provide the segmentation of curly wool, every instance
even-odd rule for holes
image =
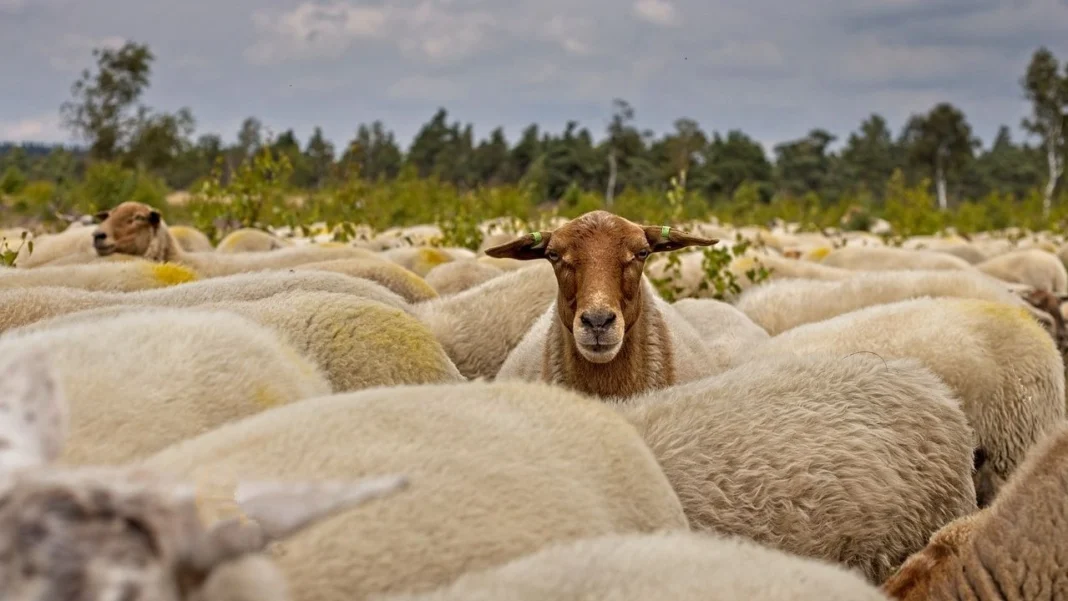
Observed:
[[[971,479],[972,432],[950,389],[916,360],[883,360],[870,355],[820,355],[758,359],[723,374],[628,400],[618,407],[650,446],[679,496],[693,528],[746,537],[791,554],[840,563],[859,570],[874,583],[882,582],[911,553],[923,547],[931,533],[951,520],[975,510],[975,493]]]
[[[798,354],[832,352],[840,354],[873,353],[885,359],[915,357],[940,377],[956,393],[976,435],[976,445],[987,458],[974,475],[980,505],[988,504],[1034,443],[1050,428],[1065,419],[1065,376],[1062,360],[1053,340],[1023,307],[972,299],[942,298],[919,298],[865,308],[823,321],[793,328],[744,353],[737,362],[777,353]]]

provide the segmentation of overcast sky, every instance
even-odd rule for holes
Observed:
[[[91,65],[90,49],[131,39],[149,44],[157,57],[146,104],[165,111],[190,106],[198,122],[198,133],[214,132],[231,141],[244,117],[254,115],[277,132],[292,127],[304,141],[317,124],[339,145],[350,139],[359,123],[381,118],[405,145],[439,105],[448,108],[451,120],[474,123],[479,137],[502,124],[513,143],[520,129],[533,121],[557,132],[572,118],[601,136],[615,96],[627,99],[635,108],[639,125],[662,133],[679,116],[694,118],[707,130],[742,129],[767,145],[802,136],[816,126],[844,137],[873,111],[886,116],[896,134],[907,116],[945,99],[961,106],[986,145],[1002,123],[1016,128],[1027,110],[1018,82],[1034,49],[1044,44],[1062,59],[1068,58],[1068,0],[333,0],[304,2],[269,0],[0,0],[0,140],[69,141],[58,123],[58,110],[80,70]]]

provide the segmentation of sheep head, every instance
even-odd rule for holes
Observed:
[[[646,260],[651,253],[670,251],[692,246],[711,246],[719,240],[702,238],[667,226],[642,226],[606,211],[592,211],[552,231],[531,233],[510,242],[485,250],[487,256],[523,260],[546,259],[553,265],[558,284],[557,312],[561,323],[573,334],[580,356],[593,363],[608,363],[620,352],[626,332],[640,319],[642,304],[642,276]]]
[[[234,498],[250,521],[228,520],[205,529],[198,517],[194,488],[145,469],[101,467],[61,468],[47,465],[61,453],[66,402],[44,354],[30,352],[1,367],[0,371],[0,447],[0,581],[4,598],[19,601],[212,601],[229,582],[283,581],[272,564],[260,555],[270,542],[283,539],[334,513],[405,488],[408,480],[400,475],[355,482],[324,482],[306,483],[256,482],[239,484]],[[260,570],[251,577],[235,577],[235,570]],[[225,591],[227,599],[243,599],[242,591]],[[285,590],[276,591],[278,600],[286,598]]]
[[[140,202],[127,201],[120,204],[110,211],[102,211],[95,216],[99,224],[93,234],[93,246],[99,256],[106,256],[116,253],[138,256],[145,256],[163,224],[160,212]]]

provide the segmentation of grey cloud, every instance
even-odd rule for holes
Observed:
[[[1017,82],[1032,51],[1043,43],[1068,60],[1068,7],[1063,0],[819,0],[787,3],[781,0],[541,0],[537,2],[456,0],[245,0],[148,3],[138,0],[0,0],[0,49],[8,58],[0,66],[0,79],[17,82],[14,93],[0,97],[0,135],[63,136],[54,128],[34,125],[65,101],[76,70],[90,65],[89,46],[127,38],[149,43],[158,58],[146,102],[165,110],[191,106],[203,131],[214,130],[231,139],[244,116],[255,115],[277,130],[292,127],[305,138],[317,124],[341,146],[360,122],[381,119],[406,142],[440,105],[449,109],[452,119],[474,122],[479,136],[502,124],[513,138],[531,120],[557,130],[571,118],[601,135],[614,97],[624,97],[635,106],[640,125],[663,131],[678,117],[692,117],[711,130],[741,128],[770,145],[822,126],[843,138],[873,111],[884,114],[897,129],[909,115],[945,99],[961,106],[987,141],[1002,123],[1015,126],[1025,110]]]

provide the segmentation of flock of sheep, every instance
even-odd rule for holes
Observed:
[[[487,232],[481,251],[427,246],[435,227],[399,230],[345,244],[275,232],[239,230],[214,247],[196,229],[169,225],[149,205],[127,202],[97,216],[97,224],[37,238],[12,268],[0,269],[0,599],[23,601],[582,601],[1051,600],[1068,598],[1068,428],[1065,392],[1067,254],[1053,235],[914,237],[897,248],[872,235],[694,224],[684,228],[637,224],[601,210],[521,236]],[[701,289],[703,248],[730,244],[738,235],[756,243],[727,268],[741,276],[756,264],[771,268],[771,278],[720,302]],[[668,303],[649,278],[669,278],[686,299]],[[677,270],[663,258],[679,250]]]

